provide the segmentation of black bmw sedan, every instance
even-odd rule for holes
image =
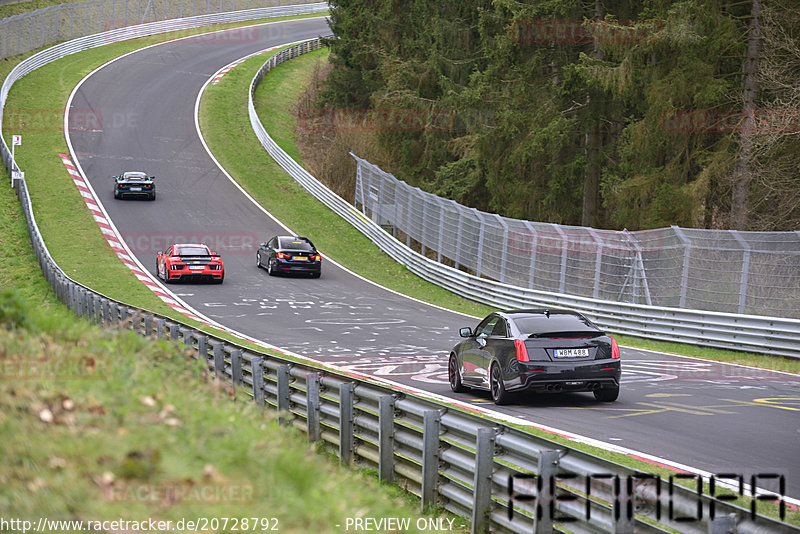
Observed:
[[[613,337],[607,335],[582,314],[566,310],[520,309],[493,313],[480,322],[474,331],[469,327],[461,328],[460,335],[466,339],[453,347],[449,356],[448,371],[451,389],[455,392],[464,392],[471,388],[489,390],[496,405],[509,403],[511,392],[525,391],[538,392],[575,392],[592,391],[597,400],[607,402],[618,399],[621,372],[619,347]]]
[[[321,276],[321,256],[312,243],[308,238],[296,236],[275,236],[267,242],[261,243],[256,254],[256,267],[265,267],[270,275],[287,272],[305,273],[317,278]]]

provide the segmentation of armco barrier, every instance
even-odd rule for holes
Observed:
[[[687,533],[722,532],[735,526],[738,532],[800,532],[797,527],[752,513],[719,497],[711,497],[658,478],[492,421],[477,415],[375,381],[258,353],[211,335],[180,322],[110,298],[70,279],[52,259],[36,224],[24,177],[13,183],[22,207],[34,250],[45,277],[59,299],[80,316],[105,326],[129,328],[146,336],[171,340],[191,349],[215,375],[255,401],[259,406],[276,408],[285,424],[305,430],[313,441],[323,440],[335,445],[343,463],[357,462],[376,469],[383,480],[396,480],[421,497],[422,507],[437,504],[471,519],[473,531],[542,532],[562,531],[561,524],[571,532],[666,532],[668,528]],[[42,65],[63,55],[57,51],[27,60]],[[13,169],[4,143],[3,156],[9,174]],[[4,84],[0,106],[4,105],[10,84]],[[31,64],[20,65],[18,72],[31,72]],[[280,57],[293,57],[304,48],[300,47]]]
[[[266,72],[293,53],[287,49],[276,57],[270,58],[257,73],[251,84],[248,108],[252,128],[266,150],[285,171],[309,192],[363,233],[384,252],[418,276],[466,298],[500,308],[536,307],[540,306],[567,308],[582,312],[598,324],[615,332],[650,339],[681,342],[711,347],[748,351],[766,354],[800,357],[800,320],[651,306],[618,302],[528,289],[478,277],[437,262],[418,253],[394,237],[320,182],[298,164],[269,137],[255,111],[253,98],[256,88]]]

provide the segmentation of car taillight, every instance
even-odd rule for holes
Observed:
[[[292,255],[281,252],[277,252],[276,256],[281,259],[290,259]]]
[[[516,359],[521,362],[528,362],[529,360],[527,350],[523,341],[519,339],[515,339],[516,353]]]
[[[315,261],[319,261],[321,258],[322,257],[318,254],[311,256],[311,259]]]
[[[621,355],[619,347],[616,341],[613,337],[611,337],[612,347],[612,359],[620,359]]]

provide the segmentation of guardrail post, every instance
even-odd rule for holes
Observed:
[[[165,331],[165,320],[160,318],[156,320],[156,338],[159,339],[163,338]]]
[[[320,440],[320,400],[319,395],[320,391],[320,375],[316,372],[309,372],[306,377],[307,397],[307,426],[309,441],[316,442]]]
[[[708,534],[734,534],[736,531],[736,514],[728,514],[728,515],[716,517],[709,523]]]
[[[279,414],[279,422],[282,424],[286,424],[291,421],[289,415],[290,405],[290,389],[289,385],[290,379],[290,365],[280,365],[277,369],[277,407]]]
[[[383,481],[392,482],[394,478],[394,449],[393,445],[394,431],[394,418],[395,398],[391,395],[384,395],[379,398],[379,427],[378,431],[379,451],[379,480]]]
[[[198,358],[204,360],[202,361],[207,361],[208,357],[208,341],[206,336],[197,336],[197,350]]]
[[[614,483],[616,496],[615,509],[612,516],[614,528],[613,530],[614,534],[635,534],[635,522],[632,497],[633,493],[633,480],[630,476],[623,479],[616,478]],[[623,488],[624,483],[627,487]]]
[[[169,338],[173,341],[177,341],[179,337],[180,330],[180,326],[177,324],[171,324],[168,326],[169,334]]]
[[[489,515],[491,506],[493,466],[495,439],[495,430],[491,428],[479,428],[476,443],[476,449],[475,468],[473,484],[474,489],[471,521],[473,534],[488,532],[490,524]]]
[[[232,375],[232,381],[234,388],[237,387],[242,386],[243,382],[242,373],[242,349],[236,349],[231,351],[230,355],[231,359]]]
[[[340,419],[339,454],[341,463],[347,465],[351,464],[354,444],[353,430],[354,410],[354,383],[350,382],[339,385],[340,412]]]
[[[153,317],[147,314],[144,318],[144,325],[145,329],[144,333],[145,337],[150,337],[152,334],[152,321]]]
[[[252,371],[253,393],[254,401],[258,407],[263,408],[265,404],[264,379],[262,364],[262,357],[255,357],[252,361]]]
[[[536,534],[550,534],[553,530],[553,520],[551,507],[555,491],[555,480],[557,473],[560,455],[560,451],[556,450],[550,450],[546,451],[541,451],[538,461],[537,493],[535,510],[534,527],[533,532]]]
[[[218,343],[213,346],[213,351],[214,369],[215,377],[220,380],[224,379],[225,362],[224,357],[224,347],[222,343]]]
[[[422,469],[421,508],[424,511],[431,505],[435,504],[438,487],[439,467],[439,454],[440,414],[438,410],[428,410],[424,412],[423,429]]]

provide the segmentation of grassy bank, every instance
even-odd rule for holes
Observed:
[[[283,533],[340,532],[348,517],[409,517],[415,533],[419,504],[396,488],[379,484],[375,479],[339,466],[326,454],[321,454],[298,432],[279,425],[273,413],[261,411],[243,397],[233,403],[231,390],[210,380],[202,364],[164,342],[154,342],[128,331],[105,331],[76,318],[52,301],[43,287],[22,285],[21,291],[0,291],[0,435],[5,436],[0,442],[0,517],[31,520],[129,521],[158,520],[177,525],[180,520],[202,518],[220,522],[216,532],[252,531],[253,519]],[[0,219],[4,230],[17,226],[13,207],[4,191]],[[36,277],[37,265],[29,257],[16,261],[15,272]],[[24,246],[25,234],[18,231],[11,236],[3,232],[2,243]],[[79,529],[50,525],[45,532],[68,532]],[[139,528],[105,528],[92,531],[135,531]],[[166,531],[196,531],[174,526]],[[47,301],[46,311],[32,305]],[[457,532],[466,532],[459,519]]]

